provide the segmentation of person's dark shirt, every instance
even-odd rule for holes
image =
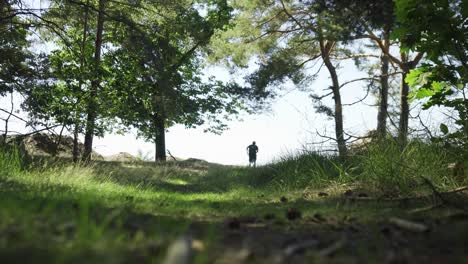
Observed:
[[[252,145],[254,144],[250,145],[247,147],[249,154],[250,155],[254,155],[258,152],[258,148],[257,145]]]

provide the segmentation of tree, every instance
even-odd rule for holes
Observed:
[[[166,160],[165,133],[167,128],[177,123],[191,127],[201,125],[207,119],[215,122],[214,130],[222,129],[226,126],[221,122],[223,112],[230,114],[236,113],[238,106],[236,98],[229,96],[228,86],[213,80],[203,81],[200,71],[202,65],[201,50],[209,41],[215,30],[220,28],[228,22],[230,10],[225,1],[221,1],[206,7],[208,11],[207,16],[202,16],[194,6],[175,3],[167,7],[152,7],[143,14],[148,19],[143,26],[153,29],[153,33],[136,28],[126,31],[119,32],[121,45],[112,52],[112,60],[107,63],[120,70],[116,73],[112,84],[115,89],[115,96],[119,101],[122,107],[117,110],[116,114],[124,124],[133,126],[138,129],[139,135],[154,142],[156,149],[155,161],[162,161]],[[165,17],[154,16],[155,13],[166,13]]]
[[[28,50],[29,44],[27,37],[27,26],[22,23],[22,19],[17,15],[10,2],[1,0],[0,3],[0,98],[10,94],[11,96],[11,109],[6,110],[0,107],[1,112],[9,113],[5,119],[1,118],[5,123],[5,127],[0,140],[0,145],[6,142],[6,138],[8,133],[8,124],[12,116],[17,116],[13,114],[14,107],[13,100],[14,92],[22,91],[30,82],[34,74],[32,68],[34,65],[34,58]]]
[[[383,38],[378,37],[367,22],[363,21],[366,28],[367,34],[363,34],[362,37],[366,37],[375,42],[382,52],[382,72],[381,79],[382,87],[381,98],[378,119],[378,131],[381,135],[385,134],[384,131],[385,128],[384,123],[386,119],[387,110],[388,86],[388,64],[388,60],[399,67],[401,71],[400,100],[400,114],[399,121],[398,138],[401,148],[406,147],[408,135],[409,107],[409,88],[407,84],[404,80],[411,69],[415,68],[423,57],[425,53],[419,52],[413,56],[404,50],[401,50],[399,56],[393,56],[390,47],[390,36],[392,29],[392,19],[389,18],[383,21],[382,32]],[[389,12],[393,7],[392,3],[388,4],[384,0],[384,9],[377,9],[383,11],[387,14],[394,12]]]
[[[25,83],[32,74],[32,73],[29,63],[31,63],[32,58],[30,52],[28,52],[29,43],[26,38],[27,36],[27,26],[20,24],[21,20],[14,11],[9,2],[1,0],[0,3],[0,96],[4,96],[8,92],[12,92],[23,87]]]
[[[44,55],[41,65],[45,68],[38,77],[35,85],[27,89],[27,96],[23,105],[35,122],[58,123],[73,130],[74,139],[73,148],[73,160],[77,162],[79,153],[78,148],[78,134],[82,132],[84,122],[86,105],[89,100],[90,77],[93,70],[86,66],[86,62],[91,62],[93,51],[93,37],[88,31],[90,25],[97,24],[90,19],[89,0],[84,5],[72,4],[65,2],[56,1],[52,2],[47,12],[41,17],[57,27],[52,28],[46,27],[41,32],[44,39],[54,43],[57,48]],[[97,125],[94,133],[102,135],[107,124],[102,123]]]
[[[397,47],[400,50],[399,55],[393,55],[391,47],[391,35],[395,26],[394,12],[395,8],[393,1],[389,0],[365,0],[361,1],[341,0],[323,0],[324,5],[339,17],[344,18],[351,27],[347,27],[354,31],[356,38],[367,38],[373,41],[382,52],[381,59],[380,89],[379,108],[377,120],[377,131],[380,137],[384,136],[386,132],[386,121],[388,113],[389,74],[389,62],[398,67],[401,72],[402,80],[400,83],[400,112],[398,134],[399,141],[402,148],[406,146],[408,134],[409,108],[409,100],[408,102],[409,88],[407,83],[403,81],[411,69],[415,68],[423,57],[424,52],[419,52],[413,55],[403,48]]]
[[[467,22],[468,10],[468,2],[460,0],[434,0],[428,1],[412,0],[406,1],[396,0],[396,12],[398,23],[394,38],[399,39],[406,50],[412,50],[422,53],[427,53],[427,62],[408,74],[404,81],[415,89],[412,96],[417,99],[428,99],[423,108],[427,109],[436,105],[454,109],[459,114],[455,123],[459,127],[458,131],[449,133],[447,126],[441,125],[442,132],[446,134],[447,138],[460,142],[464,147],[464,154],[468,153],[468,116],[467,83],[468,78],[467,57],[468,44],[466,40],[468,36]]]
[[[245,66],[251,58],[256,57],[261,62],[258,70],[247,79],[260,99],[275,96],[275,91],[271,88],[289,80],[301,87],[307,87],[317,74],[312,74],[307,70],[314,61],[321,60],[327,69],[331,79],[331,85],[324,90],[330,90],[324,95],[311,95],[319,104],[317,108],[320,112],[325,113],[335,121],[335,137],[340,157],[345,160],[347,153],[346,140],[344,131],[343,108],[341,94],[341,90],[348,82],[340,84],[337,68],[338,57],[349,57],[350,53],[345,44],[352,39],[351,31],[347,25],[347,20],[338,18],[335,13],[331,12],[324,1],[238,1],[235,7],[238,11],[233,29],[222,35],[214,45],[221,51],[214,55],[214,59],[223,59],[227,53],[227,61],[236,65]],[[321,102],[326,96],[332,96],[334,104],[333,110]]]
[[[48,69],[34,88],[29,90],[29,96],[26,105],[35,118],[42,120],[47,119],[62,123],[67,126],[74,126],[75,143],[78,134],[85,124],[85,150],[82,158],[88,161],[92,148],[93,135],[103,135],[105,130],[111,129],[120,121],[126,125],[133,125],[138,128],[142,135],[155,141],[157,148],[157,159],[165,160],[165,128],[175,123],[182,123],[188,126],[200,125],[207,119],[215,122],[211,129],[223,128],[220,112],[235,113],[239,106],[236,99],[226,97],[227,91],[236,91],[233,86],[227,86],[215,81],[203,82],[199,72],[202,62],[203,47],[207,44],[214,31],[222,28],[230,17],[230,9],[225,0],[189,2],[169,2],[156,5],[150,2],[139,1],[127,4],[103,0],[97,1],[53,1],[47,12],[42,18],[58,27],[46,30],[44,35],[56,43],[57,49],[49,54],[44,64]],[[145,101],[145,107],[138,104]]]
[[[95,124],[98,113],[96,98],[99,94],[99,89],[101,81],[101,70],[100,66],[101,62],[101,53],[103,42],[104,20],[105,22],[104,14],[106,7],[106,0],[99,0],[98,5],[97,16],[96,33],[93,62],[94,75],[92,76],[90,89],[89,92],[89,96],[87,99],[87,114],[85,134],[84,148],[83,157],[84,160],[90,160],[91,156],[93,143],[93,139],[95,132]]]
[[[378,31],[372,35],[378,37],[381,45],[377,46],[381,49],[380,62],[380,74],[379,78],[380,83],[376,132],[380,138],[385,138],[387,131],[388,101],[390,85],[389,86],[390,68],[390,61],[389,56],[391,44],[390,35],[394,27],[393,0],[369,0],[361,1],[335,0],[337,4],[335,11],[340,12],[343,10],[351,10],[352,15],[350,17],[348,13],[340,14],[341,17],[348,15],[353,21],[349,24],[355,26],[355,34],[360,38],[364,37],[366,31],[371,32]]]
[[[140,1],[130,5],[119,3],[108,3],[104,0],[98,2],[90,0],[83,1],[51,1],[46,13],[42,15],[41,19],[46,20],[55,27],[47,27],[42,32],[44,36],[56,45],[57,49],[48,54],[47,66],[49,70],[30,92],[26,105],[34,117],[42,120],[49,119],[67,126],[73,126],[74,141],[73,154],[75,162],[78,157],[78,134],[85,131],[85,147],[83,155],[83,160],[89,160],[92,149],[93,136],[102,135],[107,131],[111,131],[116,125],[114,118],[110,113],[109,107],[118,107],[107,94],[111,90],[106,74],[109,70],[102,66],[102,57],[106,56],[103,46],[110,43],[119,44],[112,40],[112,34],[104,34],[104,20],[111,27],[113,23],[125,22],[125,29],[136,24],[131,18],[131,14],[140,8]],[[50,100],[46,100],[49,96]]]

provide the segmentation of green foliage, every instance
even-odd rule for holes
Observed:
[[[102,47],[102,62],[98,65],[94,65],[98,2],[94,1],[81,2],[51,1],[51,8],[41,16],[50,23],[41,29],[40,34],[47,42],[53,42],[53,50],[46,54],[42,54],[39,75],[34,86],[28,86],[25,92],[26,100],[23,106],[29,113],[34,123],[62,124],[69,128],[73,125],[82,133],[86,122],[87,115],[92,105],[97,118],[93,126],[94,134],[100,136],[107,132],[116,130],[122,134],[132,126],[137,128],[140,136],[152,140],[156,137],[156,120],[164,120],[166,127],[176,124],[182,124],[191,127],[207,124],[207,130],[219,132],[226,128],[224,121],[228,120],[243,108],[240,100],[241,90],[233,84],[226,84],[211,78],[205,78],[201,73],[206,46],[214,32],[223,30],[230,18],[232,9],[225,0],[203,1],[185,1],[152,3],[139,1],[127,4],[107,2]],[[98,88],[92,86],[99,75]]]
[[[431,1],[415,0],[408,1],[398,0],[396,4],[396,13],[398,24],[393,37],[399,39],[407,50],[414,50],[426,53],[429,61],[417,69],[410,72],[405,81],[414,88],[413,97],[417,99],[427,99],[424,105],[425,109],[435,106],[443,106],[454,109],[458,114],[456,124],[459,128],[446,137],[451,143],[464,145],[461,150],[468,154],[468,101],[466,97],[468,76],[467,59],[468,41],[467,43],[468,31],[466,24],[467,6],[466,1],[456,0],[435,0]]]
[[[109,53],[109,58],[105,61],[109,68],[118,69],[112,72],[112,83],[113,89],[111,96],[119,107],[115,108],[113,114],[119,117],[124,124],[137,128],[141,137],[154,141],[157,135],[155,122],[162,119],[166,128],[176,124],[183,124],[188,127],[194,127],[209,122],[208,130],[218,132],[226,128],[224,121],[229,119],[231,115],[237,114],[241,106],[235,96],[230,92],[232,87],[212,78],[207,79],[201,74],[203,49],[210,39],[215,30],[220,30],[230,17],[230,9],[225,1],[211,1],[204,4],[204,8],[196,9],[193,4],[181,5],[155,6],[138,15],[136,19],[141,19],[145,21],[138,26],[146,28],[158,28],[154,31],[130,28],[125,31],[116,32],[115,49]],[[162,10],[168,14],[163,17],[155,15]],[[208,10],[206,15],[201,14],[202,9]]]
[[[447,125],[443,124],[440,124],[440,128],[441,132],[445,135],[449,133],[449,129],[448,129]]]
[[[27,49],[30,45],[30,44],[26,37],[27,35],[27,26],[26,22],[19,18],[8,1],[2,1],[0,4],[0,83],[0,96],[4,96],[6,92],[11,92],[24,88],[33,74],[31,67],[34,63],[33,57]]]
[[[429,188],[424,182],[422,177],[428,178],[434,184],[441,187],[454,186],[454,179],[450,178],[450,172],[447,168],[447,165],[450,160],[445,149],[436,144],[424,142],[419,140],[412,140],[402,152],[396,140],[390,138],[380,142],[371,143],[365,146],[365,149],[358,153],[354,158],[357,180],[370,187],[374,188],[384,196],[392,197],[414,193]]]
[[[39,31],[47,44],[53,47],[51,51],[40,55],[40,69],[37,73],[36,83],[25,90],[26,99],[22,106],[30,116],[33,123],[44,123],[50,126],[58,123],[68,127],[77,125],[79,133],[83,132],[86,115],[86,109],[91,98],[91,81],[95,76],[92,62],[94,54],[95,30],[89,30],[95,26],[96,22],[92,10],[94,3],[90,1],[82,5],[59,1],[52,1],[50,9],[43,14],[43,18],[54,23],[55,27],[44,27]],[[94,134],[101,136],[106,132],[113,129],[113,118],[107,110],[115,106],[114,101],[108,95],[108,76],[106,69],[100,66],[99,71],[103,81],[101,85],[99,95],[91,99],[96,101],[98,116],[95,126]]]

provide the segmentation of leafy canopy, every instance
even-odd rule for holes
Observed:
[[[456,123],[460,129],[450,134],[445,124],[441,126],[442,132],[450,138],[463,141],[466,147],[468,140],[468,101],[466,97],[468,74],[467,60],[468,52],[468,28],[467,24],[468,6],[468,1],[464,0],[396,0],[396,13],[398,24],[393,37],[399,39],[407,50],[414,50],[426,53],[428,61],[418,68],[410,72],[405,80],[414,88],[413,97],[417,99],[428,99],[423,108],[429,108],[436,105],[452,108],[458,113]]]

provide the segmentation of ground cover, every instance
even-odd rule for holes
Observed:
[[[428,176],[429,182],[415,181],[414,192],[389,188],[389,193],[382,192],[382,186],[346,173],[352,165],[338,165],[333,159],[313,154],[292,156],[266,166],[251,168],[212,164],[198,160],[181,161],[156,164],[149,162],[109,162],[101,161],[86,165],[74,165],[64,162],[43,162],[23,166],[14,153],[3,153],[0,162],[0,256],[2,263],[80,263],[84,260],[90,263],[314,263],[411,263],[424,261],[431,263],[463,263],[467,261],[468,218],[466,211],[466,189],[460,188],[464,183]]]

